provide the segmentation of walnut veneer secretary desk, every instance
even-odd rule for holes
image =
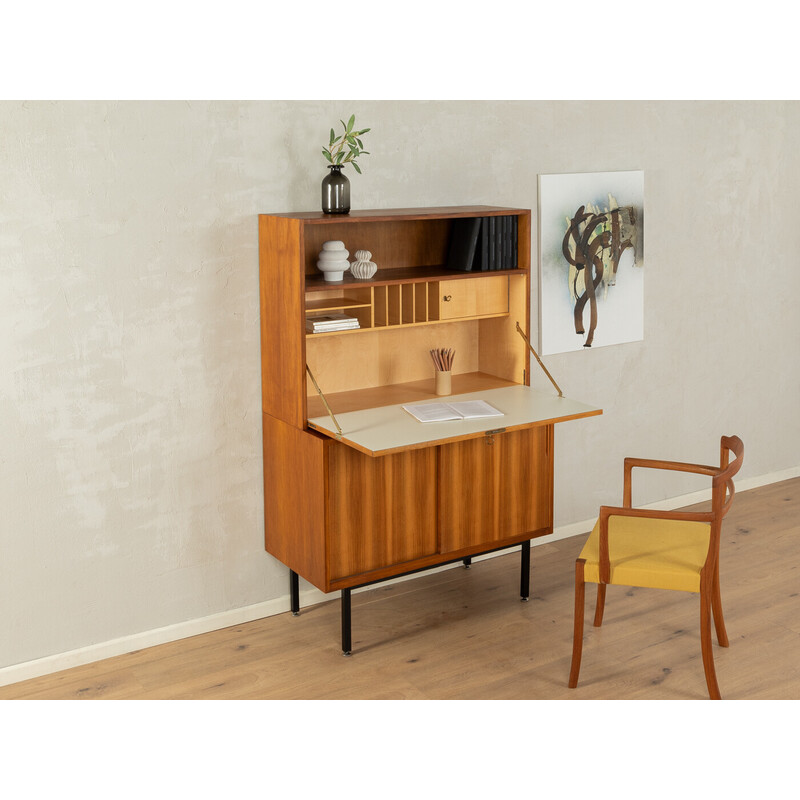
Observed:
[[[526,340],[530,319],[530,210],[481,206],[458,207],[355,211],[345,216],[318,212],[259,215],[262,394],[266,550],[289,568],[292,612],[299,610],[298,574],[323,592],[342,592],[342,651],[351,652],[350,590],[375,582],[456,561],[516,545],[521,546],[521,596],[528,597],[531,539],[553,532],[553,440],[555,423],[600,414],[600,410],[530,386],[530,350]],[[509,260],[488,271],[455,271],[444,268],[457,219],[513,217],[515,237]],[[347,271],[342,283],[327,282],[315,266],[324,241],[341,240],[350,253],[368,249],[379,270],[370,280],[357,280]],[[504,414],[500,417],[421,424],[401,407],[413,401],[484,399]],[[443,347],[455,349],[451,399],[434,395],[434,368],[428,351]],[[358,330],[306,333],[307,313],[343,311],[359,320]]]

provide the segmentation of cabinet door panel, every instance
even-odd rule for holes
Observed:
[[[550,532],[552,525],[552,426],[543,426],[440,446],[439,451],[439,508],[440,546],[443,553],[484,544],[491,548],[492,543],[523,535]]]
[[[495,276],[486,278],[443,281],[439,282],[440,307],[439,315],[442,320],[504,313],[508,313],[508,276]]]
[[[328,450],[328,551],[330,580],[335,580],[437,553],[436,518],[436,448],[429,448],[375,458],[364,455],[345,445],[335,444]]]

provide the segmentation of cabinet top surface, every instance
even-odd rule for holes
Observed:
[[[417,208],[353,210],[348,214],[326,214],[320,211],[278,213],[260,215],[300,220],[307,223],[320,224],[355,223],[365,221],[390,220],[416,220],[430,218],[445,218],[521,214],[530,214],[530,209],[511,208],[483,205],[468,206],[429,207]]]
[[[487,431],[502,429],[511,430],[601,414],[601,410],[573,400],[543,393],[523,385],[519,385],[444,397],[440,401],[484,400],[504,414],[498,417],[421,423],[405,411],[400,404],[345,413],[336,415],[343,432],[342,441],[360,451],[374,456],[485,435]],[[330,416],[322,416],[307,420],[311,427],[336,439],[336,432]]]

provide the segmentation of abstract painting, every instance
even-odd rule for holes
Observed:
[[[539,229],[540,263],[539,310],[541,354],[553,354],[643,340],[643,217],[644,175],[642,171],[539,175]]]

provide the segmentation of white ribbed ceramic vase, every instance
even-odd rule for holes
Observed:
[[[370,251],[362,250],[358,250],[355,255],[356,260],[351,267],[351,272],[357,279],[364,280],[368,280],[373,277],[377,270],[377,265],[370,260],[372,255]]]

